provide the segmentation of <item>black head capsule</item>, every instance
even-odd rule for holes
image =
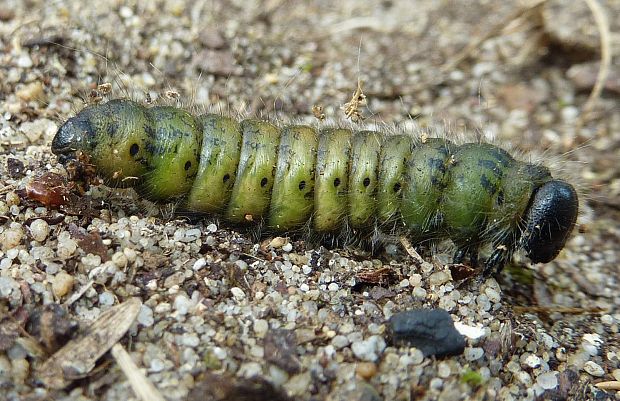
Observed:
[[[62,125],[58,130],[52,142],[51,149],[54,154],[58,156],[59,161],[64,164],[75,156],[75,151],[82,148],[83,144],[91,129],[89,121],[80,115],[71,118]]]
[[[554,259],[563,248],[576,222],[578,211],[578,197],[574,188],[566,182],[558,180],[552,180],[541,186],[536,192],[532,202],[527,212],[526,221],[527,226],[522,238],[524,248],[530,260],[534,263],[546,263]]]

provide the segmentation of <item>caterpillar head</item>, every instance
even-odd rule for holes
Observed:
[[[575,189],[568,183],[558,180],[551,180],[542,185],[535,193],[526,217],[526,229],[522,238],[524,248],[530,260],[534,263],[546,263],[554,259],[564,246],[575,224],[578,212],[578,198]]]
[[[76,151],[83,148],[86,138],[92,130],[90,126],[89,119],[85,118],[83,114],[79,114],[75,117],[71,118],[60,127],[52,141],[51,149],[54,154],[58,156],[59,161],[64,164],[75,156]]]

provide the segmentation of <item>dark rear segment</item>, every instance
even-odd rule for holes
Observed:
[[[533,201],[528,211],[526,220],[527,224],[526,230],[523,236],[523,246],[533,263],[546,263],[554,259],[564,246],[575,224],[578,212],[578,198],[575,189],[568,183],[558,180],[552,180],[543,185],[536,193]]]

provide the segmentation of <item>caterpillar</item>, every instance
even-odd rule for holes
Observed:
[[[179,198],[187,211],[223,216],[230,223],[244,225],[261,222],[273,232],[291,232],[305,225],[318,234],[332,234],[348,228],[361,233],[384,229],[403,234],[415,243],[450,239],[456,247],[453,263],[460,263],[467,257],[476,265],[481,245],[492,245],[492,250],[484,265],[485,274],[501,269],[518,249],[524,249],[532,263],[545,263],[554,259],[564,246],[575,224],[578,211],[578,195],[571,184],[553,177],[547,167],[517,160],[500,147],[481,142],[457,144],[443,138],[430,138],[337,128],[316,129],[306,125],[288,125],[281,127],[259,119],[238,120],[216,114],[194,115],[183,109],[170,106],[144,106],[131,100],[117,99],[86,107],[60,127],[52,142],[52,151],[64,165],[74,159],[77,152],[86,153],[102,179],[111,187],[133,187],[148,200],[162,203]]]

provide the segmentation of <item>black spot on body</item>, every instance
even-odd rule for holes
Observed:
[[[482,174],[480,178],[480,183],[483,188],[491,195],[493,195],[497,190],[497,188],[495,184],[491,183],[491,182],[485,174]]]
[[[480,159],[479,161],[478,159],[478,166],[482,167],[493,172],[493,173],[496,177],[501,178],[503,175],[503,173],[496,162],[491,160],[484,159]]]
[[[432,170],[430,171],[435,170],[441,172],[443,175],[445,172],[445,167],[444,160],[442,159],[435,158],[431,158],[429,159],[428,160],[428,167]]]
[[[135,143],[131,145],[129,150],[130,156],[134,156],[139,152],[140,148],[138,144]]]
[[[107,133],[110,138],[113,138],[118,132],[119,125],[117,121],[116,120],[112,120],[107,127]]]
[[[371,178],[368,177],[364,178],[363,183],[364,187],[368,187],[370,184],[370,179]]]
[[[187,161],[184,166],[184,168],[187,172],[190,169],[192,164],[191,161]]]
[[[398,182],[394,184],[393,188],[393,192],[396,193],[400,191],[401,187],[401,183]]]
[[[503,191],[499,191],[497,198],[497,204],[498,206],[502,206],[504,202],[504,195]]]
[[[339,186],[341,182],[340,178],[335,178],[334,181],[334,187],[338,187]]]
[[[301,181],[299,184],[299,190],[303,190],[305,188],[306,184],[306,182],[305,181]]]
[[[225,183],[230,179],[230,175],[229,174],[225,174],[223,177],[223,182]]]
[[[263,178],[262,179],[260,183],[261,187],[263,187],[263,188],[267,185],[268,181],[269,180],[265,177]]]

